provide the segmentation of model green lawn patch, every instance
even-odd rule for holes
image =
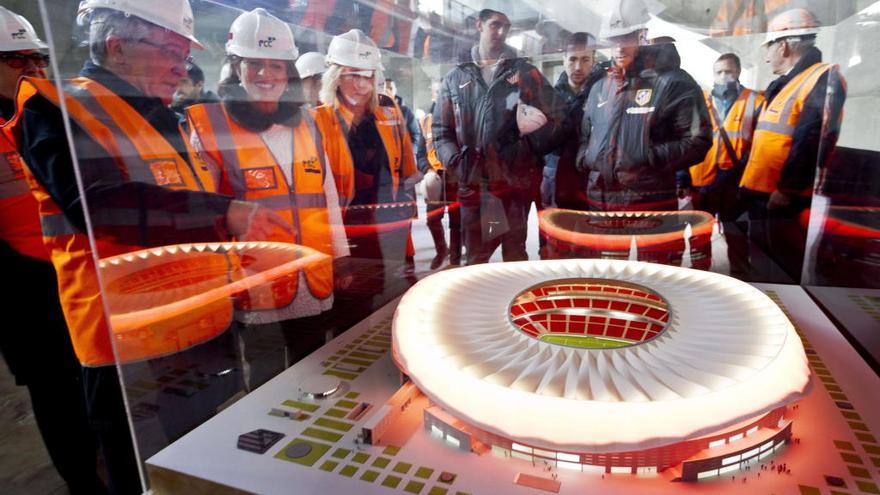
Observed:
[[[286,400],[281,404],[290,407],[300,409],[310,412],[314,412],[318,410],[320,406],[313,404],[292,400]]]
[[[423,488],[425,484],[421,482],[415,481],[410,481],[403,490],[410,493],[416,494],[420,493]]]
[[[382,356],[358,351],[353,351],[349,353],[349,357],[358,358],[373,361],[377,359]]]
[[[334,376],[348,380],[354,380],[359,376],[356,374],[349,373],[333,370],[327,370],[322,373],[323,375]]]
[[[449,492],[446,488],[435,486],[428,492],[428,495],[445,495]]]
[[[625,347],[633,344],[625,341],[586,335],[560,334],[544,334],[538,339],[544,342],[572,347],[591,349],[614,348]]]
[[[302,433],[303,435],[311,437],[316,438],[330,442],[336,442],[340,440],[344,435],[328,431],[310,427],[305,429]]]
[[[339,471],[339,474],[348,477],[352,477],[357,472],[358,468],[354,466],[350,465],[348,465],[344,467]]]
[[[318,460],[322,456],[330,449],[331,446],[304,439],[298,438],[293,440],[289,443],[274,456],[275,458],[308,466],[313,466]],[[303,443],[310,445],[311,451],[303,457],[295,458],[288,457],[285,452],[292,446]]]
[[[839,440],[834,440],[834,443],[836,447],[842,450],[854,451],[856,450],[853,444],[850,442]]]
[[[319,418],[314,421],[315,425],[333,429],[345,432],[348,432],[352,428],[352,424],[348,423],[327,418]]]
[[[384,447],[383,453],[384,455],[388,455],[393,456],[400,452],[400,447],[392,445],[391,445]]]
[[[338,448],[332,453],[332,457],[343,459],[348,456],[348,454],[352,451],[348,449]]]
[[[434,471],[433,469],[426,467],[419,467],[414,474],[415,477],[426,479],[430,478]]]
[[[381,484],[384,486],[391,488],[396,488],[401,482],[402,478],[392,475],[387,475],[384,479]]]
[[[338,407],[343,408],[350,409],[354,408],[357,404],[358,403],[353,401],[342,399],[336,402],[335,406]]]
[[[351,399],[355,399],[359,397],[361,393],[357,392],[351,391],[345,395],[346,398]]]
[[[358,452],[352,459],[352,461],[361,464],[365,463],[368,459],[369,459],[370,455],[362,452]]]
[[[412,464],[404,462],[398,462],[393,469],[393,471],[401,474],[405,474],[412,468]]]
[[[367,361],[358,359],[354,359],[347,357],[340,360],[341,362],[354,365],[356,366],[369,367],[372,363],[371,361]]]
[[[331,472],[337,467],[339,463],[331,460],[327,460],[318,468],[324,471]]]
[[[380,473],[375,471],[366,471],[360,478],[361,480],[369,482],[374,482],[378,477]]]
[[[349,412],[341,409],[338,409],[334,408],[329,410],[324,415],[329,416],[337,418],[341,418],[345,417],[348,413]]]
[[[390,464],[391,459],[384,457],[379,457],[374,460],[372,464],[373,466],[378,468],[383,469],[388,466],[389,462]]]

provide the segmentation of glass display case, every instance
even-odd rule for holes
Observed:
[[[801,434],[784,424],[781,402],[702,432],[705,447],[685,435],[663,451],[657,441],[630,442],[619,452],[578,440],[591,451],[526,443],[460,421],[412,386],[395,381],[406,360],[390,327],[399,298],[418,283],[423,309],[410,325],[427,328],[446,316],[457,322],[493,291],[490,283],[471,290],[451,274],[480,274],[478,265],[521,262],[538,272],[588,260],[662,264],[702,272],[681,278],[680,287],[709,276],[693,298],[716,296],[733,283],[796,296],[803,313],[825,321],[840,345],[861,358],[859,371],[875,382],[880,360],[880,118],[877,51],[880,46],[880,3],[869,0],[643,0],[289,0],[5,0],[3,5],[31,20],[48,46],[48,75],[21,79],[7,129],[18,148],[58,283],[61,303],[89,395],[88,404],[113,491],[198,493],[277,492],[302,489],[304,493],[464,493],[488,489],[453,451],[478,451],[491,472],[502,460],[523,463],[510,494],[531,488],[560,491],[558,467],[574,468],[598,480],[619,472],[686,479],[739,477]],[[680,308],[663,302],[664,320],[628,306],[611,316],[646,326],[648,333],[610,335],[611,315],[593,338],[604,349],[652,344]],[[666,381],[647,359],[637,373],[609,363],[609,398],[637,389],[656,402],[646,381]],[[689,306],[701,319],[729,318],[746,329],[757,304],[744,297],[741,315],[721,305]],[[478,355],[491,342],[473,341],[467,357],[448,357],[475,369],[514,354]],[[734,368],[754,363],[745,357],[703,379],[707,390],[742,378]],[[652,308],[652,286],[638,277],[619,282],[643,288],[618,296]],[[488,318],[532,303],[474,309],[473,329],[496,324]],[[603,292],[600,276],[585,268],[586,285],[567,287],[588,300]],[[875,467],[860,483],[877,483],[880,448],[868,433],[860,439]],[[770,447],[732,448],[733,437],[754,435]],[[387,440],[387,419],[419,425]],[[523,330],[522,340],[545,333],[531,312]],[[680,463],[719,444],[725,453]],[[438,280],[475,293],[454,298]],[[860,405],[865,416],[880,403],[873,394]],[[443,333],[424,341],[424,347],[448,344]],[[593,320],[562,316],[568,329]],[[442,462],[420,451],[446,449]],[[813,374],[822,374],[804,340]],[[524,376],[545,364],[516,366]],[[581,337],[553,337],[563,347]],[[575,314],[556,305],[547,313]],[[434,293],[418,281],[431,277]]]

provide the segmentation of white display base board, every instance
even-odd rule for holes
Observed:
[[[336,371],[357,370],[364,351],[390,339],[390,323],[396,300],[146,461],[155,479],[175,476],[186,481],[187,493],[196,493],[201,482],[205,493],[218,492],[217,485],[248,492],[271,494],[407,494],[532,494],[545,492],[513,483],[519,473],[559,480],[561,494],[755,493],[766,494],[872,493],[880,483],[880,413],[880,381],[799,286],[756,284],[786,309],[804,338],[814,375],[813,391],[789,415],[794,421],[794,436],[801,439],[765,462],[786,463],[792,474],[763,471],[756,467],[695,483],[672,482],[673,470],[653,475],[603,474],[599,471],[545,470],[543,465],[486,453],[482,455],[464,452],[431,437],[420,426],[395,454],[381,446],[356,446],[355,438],[361,427],[398,388],[399,376],[387,349],[347,383],[354,403],[369,402],[374,408],[356,422],[333,417],[352,405],[336,406],[339,397],[311,401],[299,397],[298,388],[304,379],[338,367]],[[310,467],[275,457],[297,438],[331,446]],[[285,433],[285,437],[262,455],[236,449],[238,435],[260,428]],[[301,421],[267,414],[288,399],[320,406]],[[303,433],[315,431],[342,434],[338,440],[320,439]],[[335,419],[354,424],[347,433],[328,426]],[[442,472],[455,473],[455,480],[447,484],[439,479]],[[830,486],[827,476],[839,478],[847,487]],[[350,451],[343,459],[332,456],[340,448]]]

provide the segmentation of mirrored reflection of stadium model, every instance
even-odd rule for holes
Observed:
[[[674,469],[678,479],[689,481],[723,475],[773,455],[791,439],[792,424],[785,411],[808,392],[811,377],[801,342],[782,310],[755,288],[730,278],[712,273],[638,262],[605,260],[561,260],[481,265],[442,272],[422,280],[403,297],[395,314],[393,336],[394,359],[406,380],[407,395],[424,394],[430,403],[424,411],[424,428],[437,438],[461,450],[497,455],[587,472],[616,473],[650,473]],[[365,426],[364,437],[376,444],[393,427],[396,408],[392,407]]]
[[[711,238],[714,219],[709,213],[701,211],[665,211],[601,212],[546,208],[539,215],[539,226],[541,234],[547,241],[547,257],[552,259],[591,258],[638,260],[678,266],[682,266],[685,250],[688,254],[687,267],[707,269],[711,266]]]

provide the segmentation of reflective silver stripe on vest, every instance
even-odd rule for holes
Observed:
[[[42,233],[44,237],[56,237],[64,235],[72,235],[80,233],[82,232],[69,222],[66,216],[61,213],[56,214],[46,215],[41,215],[40,220]]]
[[[321,133],[318,131],[316,123],[314,119],[308,111],[301,111],[301,114],[314,140],[319,160],[325,180],[327,176],[327,168]]]
[[[204,107],[214,133],[215,142],[223,160],[223,165],[229,175],[230,181],[234,194],[237,198],[243,198],[246,191],[245,181],[241,165],[240,166],[235,144],[232,138],[231,131],[221,104],[217,103],[205,104]]]
[[[24,179],[14,179],[11,181],[0,184],[0,199],[8,199],[30,193],[29,188]]]
[[[126,171],[131,181],[156,184],[155,179],[148,165],[142,158],[136,147],[129,137],[119,128],[115,121],[98,102],[95,96],[84,88],[75,85],[67,84],[63,89],[73,97],[96,119],[111,131],[119,148],[120,156],[113,157],[123,161]],[[92,139],[100,145],[101,137],[92,135]],[[84,131],[91,132],[87,126],[79,125]]]
[[[307,194],[298,194],[293,198],[282,194],[250,199],[249,201],[257,203],[267,208],[275,210],[286,210],[290,209],[292,199],[295,199],[297,208],[322,208],[326,207],[326,196],[322,193],[311,193]]]
[[[789,96],[779,116],[778,122],[763,121],[760,117],[755,130],[762,130],[790,136],[793,136],[795,125],[788,124],[799,94],[805,85],[816,72],[823,71],[826,66],[820,65],[813,69],[804,79],[792,92]],[[769,110],[770,106],[769,103],[762,113],[762,118]]]

